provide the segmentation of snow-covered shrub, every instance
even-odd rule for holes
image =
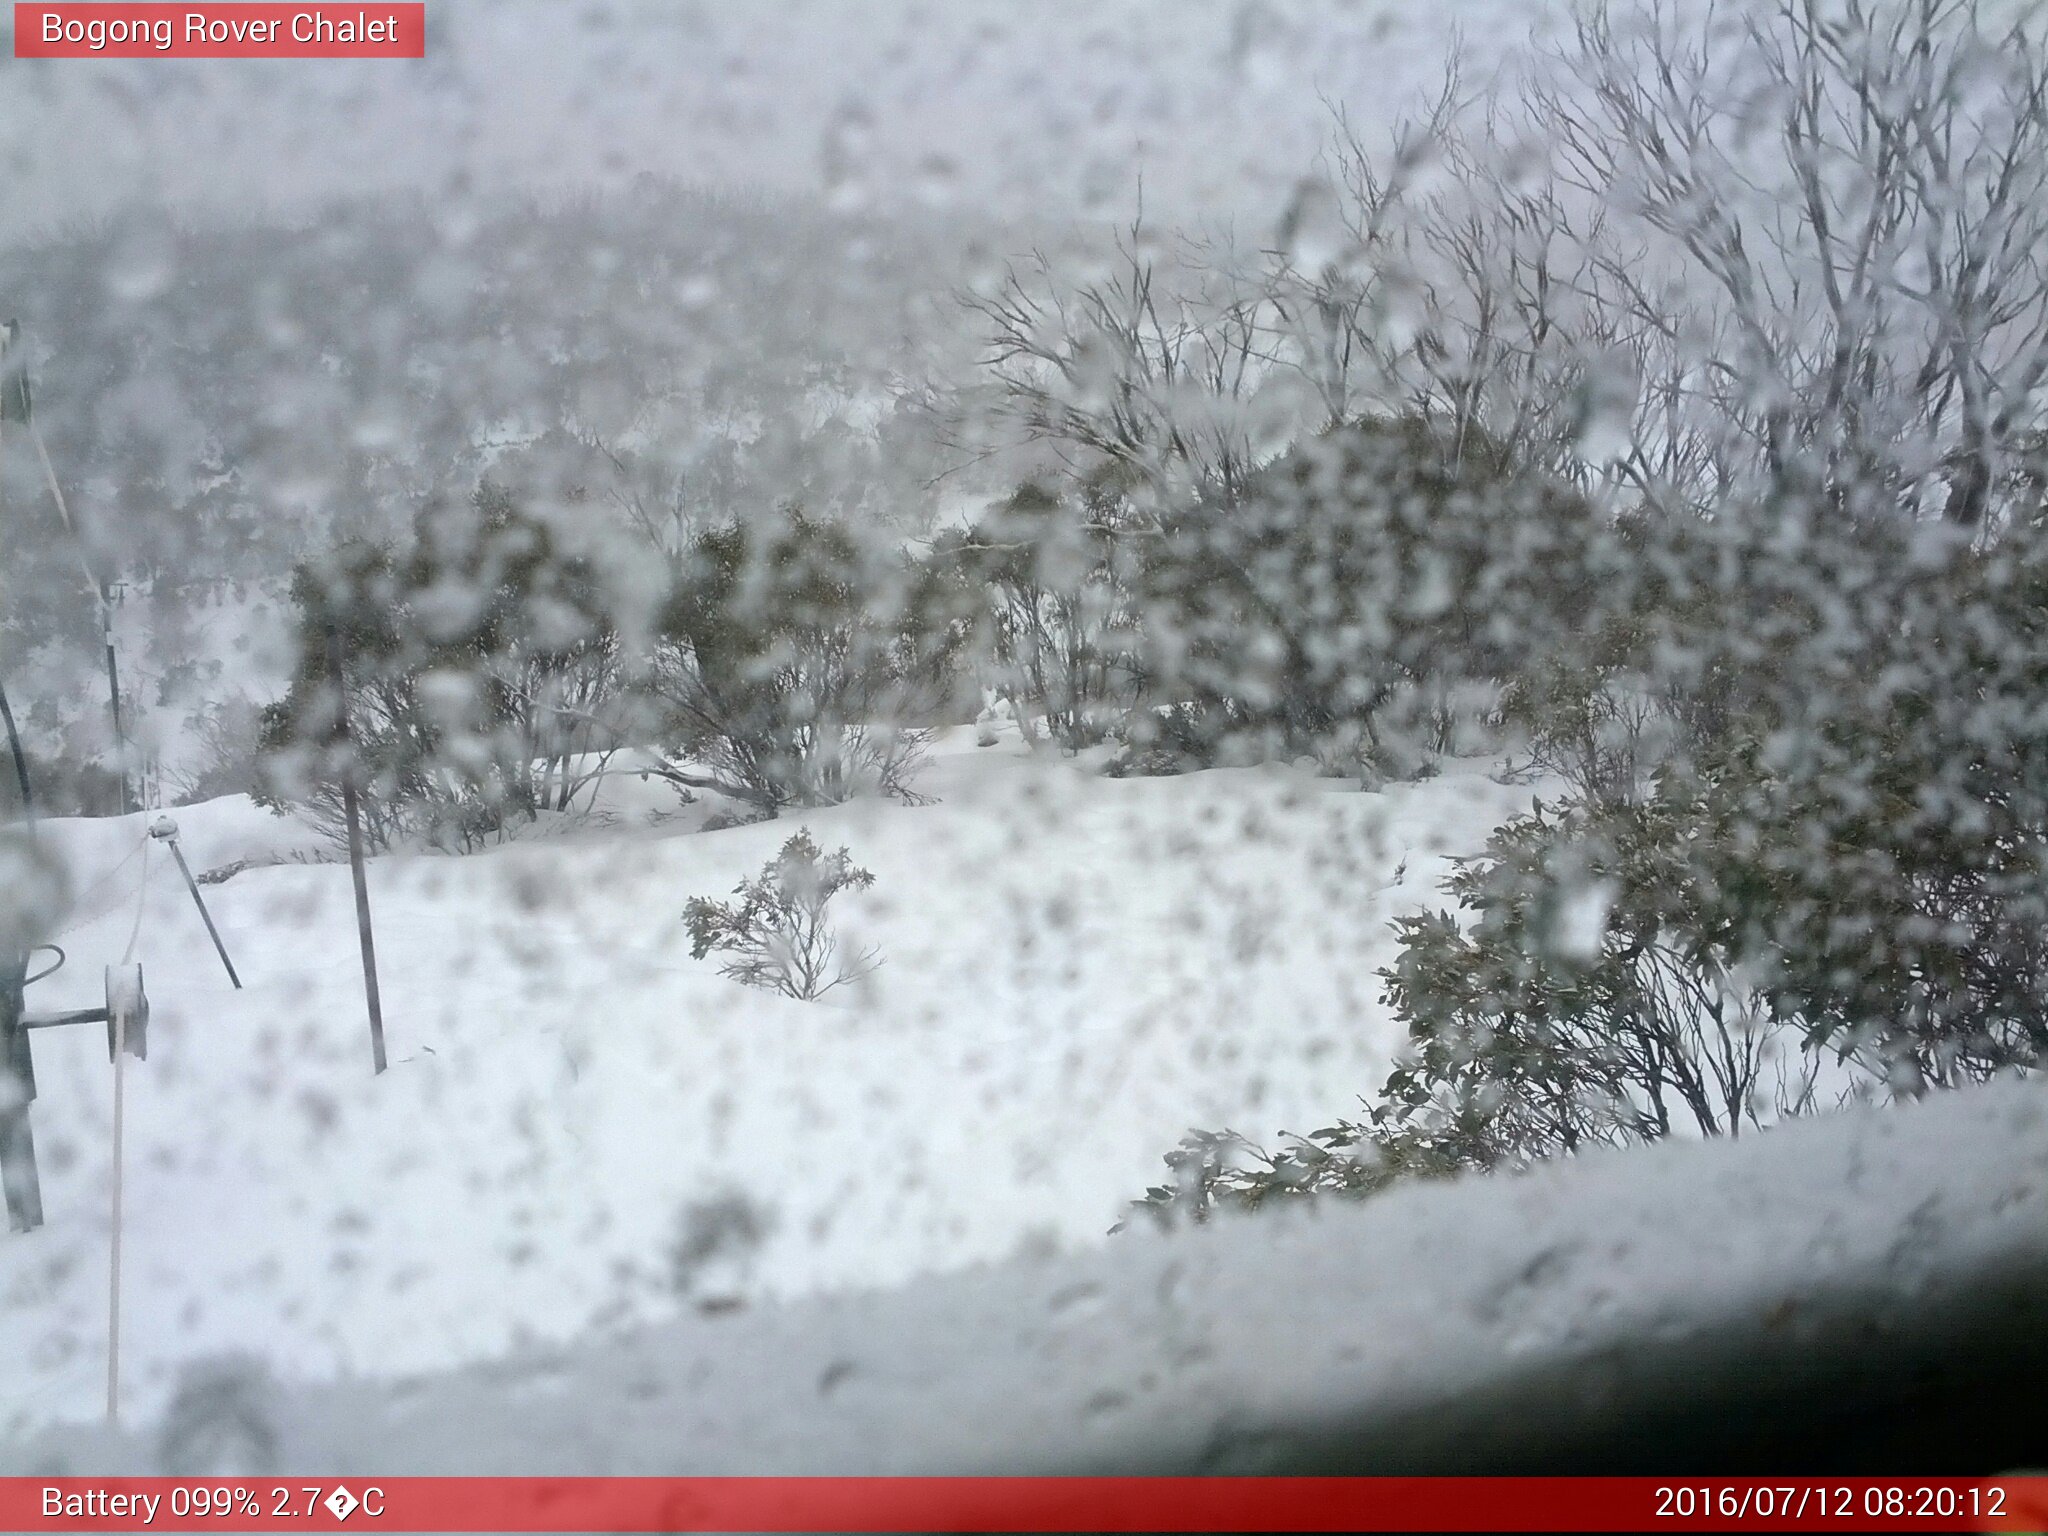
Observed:
[[[850,529],[793,510],[757,525],[733,523],[696,538],[669,601],[658,645],[642,685],[653,701],[668,762],[661,775],[685,792],[709,789],[767,810],[835,804],[865,792],[910,797],[909,780],[922,755],[925,731],[899,724],[926,680],[920,668],[906,665],[894,625],[876,617],[884,579]]]
[[[1558,479],[1519,464],[1475,430],[1456,437],[1442,420],[1413,415],[1348,423],[1304,441],[1228,490],[1217,488],[1163,518],[1159,536],[1145,542],[1141,601],[1144,672],[1176,711],[1131,716],[1133,757],[1161,747],[1173,755],[1225,761],[1301,757],[1374,781],[1415,776],[1462,726],[1445,713],[1475,683],[1502,683],[1570,631],[1584,605],[1587,552],[1597,546],[1598,516],[1587,499]]]
[[[365,836],[373,848],[419,838],[436,846],[471,848],[542,810],[571,810],[593,785],[618,736],[609,718],[620,681],[618,644],[595,575],[585,562],[558,549],[545,524],[524,512],[507,492],[487,482],[465,501],[429,503],[416,518],[409,544],[395,549],[358,541],[297,570],[291,592],[298,613],[299,655],[290,690],[261,716],[267,778],[257,797],[279,811],[298,805],[337,838],[341,835],[341,774],[354,774]],[[339,639],[349,709],[344,746],[331,666],[330,633]]]
[[[1768,941],[1766,884],[1776,850],[1750,847],[1746,866],[1710,830],[1740,804],[1741,784],[1681,778],[1667,771],[1644,799],[1537,808],[1497,829],[1482,856],[1461,862],[1443,886],[1458,908],[1397,918],[1401,953],[1383,974],[1386,1000],[1407,1031],[1407,1047],[1362,1122],[1342,1121],[1267,1153],[1236,1133],[1193,1132],[1166,1160],[1176,1179],[1150,1191],[1140,1205],[1201,1220],[1213,1206],[1254,1207],[1276,1197],[1374,1194],[1400,1178],[1515,1167],[1589,1146],[1638,1144],[1674,1135],[1739,1135],[1880,1083],[1881,1073],[1828,1050],[1788,993],[1789,974]]]
[[[1101,473],[1064,495],[1034,484],[1024,486],[970,528],[938,538],[926,562],[957,595],[951,614],[967,633],[970,652],[996,698],[1008,704],[1028,742],[1036,740],[1040,726],[1056,745],[1071,752],[1106,740],[1137,701],[1141,674],[1136,653],[1141,638],[1124,567],[1128,512],[1115,476]]]
[[[844,955],[825,909],[844,890],[866,890],[873,885],[873,874],[854,865],[846,848],[825,855],[804,829],[793,835],[754,879],[743,881],[735,888],[736,903],[693,897],[683,916],[690,935],[692,958],[721,954],[721,975],[800,1000],[814,1000],[873,971],[880,962],[875,947]]]
[[[1182,1216],[1199,1224],[1219,1210],[1251,1211],[1269,1203],[1329,1195],[1364,1199],[1405,1179],[1445,1178],[1480,1163],[1476,1148],[1458,1140],[1452,1129],[1434,1133],[1392,1128],[1378,1111],[1368,1123],[1342,1121],[1304,1136],[1286,1135],[1277,1151],[1269,1151],[1236,1132],[1191,1130],[1164,1160],[1172,1175],[1169,1182],[1151,1187],[1113,1231],[1122,1231],[1141,1215],[1167,1226]]]
[[[157,1464],[183,1475],[258,1476],[278,1470],[283,1413],[278,1386],[269,1364],[258,1355],[237,1353],[195,1360],[183,1366],[157,1432]]]
[[[1362,1122],[1343,1121],[1266,1153],[1235,1133],[1192,1133],[1167,1160],[1177,1179],[1150,1191],[1141,1205],[1201,1217],[1214,1206],[1254,1207],[1275,1196],[1374,1194],[1400,1178],[1518,1167],[1590,1146],[1639,1144],[1668,1137],[1739,1135],[1883,1085],[1875,1065],[1829,1049],[1789,993],[1790,974],[1767,937],[1771,849],[1751,848],[1747,865],[1702,830],[1736,811],[1743,784],[1663,776],[1642,801],[1544,807],[1498,828],[1482,856],[1461,862],[1443,886],[1459,908],[1397,918],[1401,952],[1383,975],[1386,1000],[1407,1031],[1407,1047]]]
[[[1715,537],[1669,542],[1722,616],[1714,623],[1670,621],[1659,638],[1666,652],[1685,658],[1673,691],[1684,730],[1680,767],[1723,788],[1701,802],[1691,832],[1747,890],[1800,1009],[1829,1040],[1883,1055],[1903,1092],[2048,1062],[2048,739],[2040,725],[2048,688],[2048,524],[2038,495],[2005,505],[1995,533],[1915,518],[1907,508],[1850,519],[1834,507],[1783,504],[1728,521]]]
[[[1663,782],[1643,803],[1602,809],[1543,807],[1498,829],[1482,857],[1462,863],[1444,884],[1461,911],[1424,913],[1396,920],[1402,951],[1385,974],[1387,1000],[1408,1030],[1407,1054],[1381,1091],[1386,1124],[1453,1140],[1479,1166],[1515,1165],[1590,1145],[1639,1143],[1674,1135],[1736,1135],[1833,1101],[1821,1084],[1829,1068],[1840,1074],[1835,1092],[1874,1079],[1837,1061],[1799,1012],[1765,925],[1773,849],[1742,865],[1698,834],[1732,799],[1721,782]]]
[[[705,1311],[725,1310],[740,1303],[757,1257],[774,1229],[773,1214],[742,1191],[730,1190],[691,1200],[680,1211],[668,1255],[671,1281],[678,1293]]]

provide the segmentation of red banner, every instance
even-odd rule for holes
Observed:
[[[0,1479],[0,1529],[15,1532],[55,1531],[684,1532],[1012,1532],[1419,1531],[1890,1530],[1949,1531],[2048,1530],[2048,1476],[1994,1479],[1708,1478],[429,1478],[95,1479]]]
[[[14,7],[14,50],[16,58],[423,58],[425,54],[425,5],[418,0],[405,3],[350,3],[202,3],[187,5],[156,3],[16,3]]]

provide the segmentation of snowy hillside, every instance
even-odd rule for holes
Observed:
[[[148,1060],[128,1072],[125,1373],[131,1413],[155,1408],[184,1359],[253,1350],[288,1377],[405,1373],[495,1357],[522,1340],[564,1338],[728,1301],[881,1287],[1018,1253],[1095,1246],[1188,1125],[1230,1125],[1256,1138],[1328,1122],[1378,1085],[1394,1042],[1373,971],[1390,957],[1387,917],[1430,900],[1445,863],[1530,799],[1472,762],[1379,795],[1278,767],[1121,782],[1006,740],[983,750],[961,731],[941,741],[918,783],[929,806],[855,805],[705,833],[702,811],[629,774],[613,781],[599,816],[472,857],[390,856],[370,865],[392,1068],[372,1077],[346,865],[326,863],[314,836],[234,798],[176,813],[195,873],[246,860],[252,866],[204,890],[247,989],[233,992],[160,845],[151,847],[138,946],[154,1008]],[[25,1364],[0,1381],[0,1425],[10,1429],[97,1412],[104,1370],[111,1088],[103,1035],[89,1026],[35,1035],[45,1228],[0,1245],[0,1353]],[[725,894],[800,825],[875,872],[874,890],[845,899],[844,927],[885,961],[863,986],[805,1005],[741,987],[690,956],[679,915],[689,896]],[[63,972],[29,990],[32,1010],[92,1006],[133,925],[143,819],[46,824],[71,861],[79,900]],[[669,1258],[684,1206],[742,1188],[763,1208],[766,1237],[681,1288]]]

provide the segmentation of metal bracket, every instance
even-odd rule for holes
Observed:
[[[150,1009],[140,963],[110,965],[105,968],[105,1004],[101,1007],[31,1015],[21,1007],[27,957],[24,952],[0,978],[0,1179],[13,1229],[28,1231],[42,1224],[40,1188],[29,1115],[37,1093],[28,1031],[77,1024],[106,1023],[110,1062],[115,1056],[117,1018],[126,1011],[125,1047],[128,1055],[145,1060]]]

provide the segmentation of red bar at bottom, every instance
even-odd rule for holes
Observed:
[[[421,1532],[1077,1532],[1838,1530],[2048,1531],[2048,1476],[1993,1479],[1892,1478],[808,1478],[364,1478],[0,1478],[0,1528],[10,1531]]]

